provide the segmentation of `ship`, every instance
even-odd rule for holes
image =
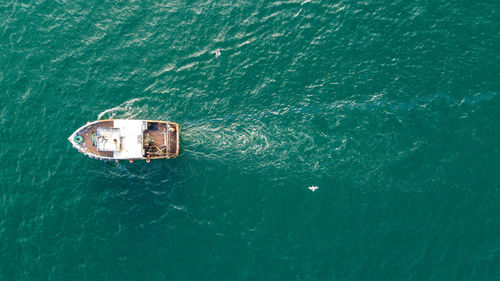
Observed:
[[[75,149],[91,158],[106,161],[114,161],[127,160],[132,163],[135,160],[145,160],[149,163],[153,159],[168,159],[177,157],[179,154],[179,124],[167,121],[147,120],[111,119],[89,122],[75,131],[68,139]]]

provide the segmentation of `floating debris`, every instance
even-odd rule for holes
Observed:
[[[218,58],[221,54],[220,49],[216,49],[214,53],[215,53],[215,57]]]

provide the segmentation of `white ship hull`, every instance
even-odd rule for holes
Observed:
[[[179,153],[179,125],[173,122],[149,120],[106,119],[90,122],[76,130],[68,139],[77,150],[91,158],[108,161],[130,160],[143,159],[148,161],[152,159],[165,159],[177,157]]]

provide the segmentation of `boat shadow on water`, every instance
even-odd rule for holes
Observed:
[[[188,194],[185,188],[187,170],[176,160],[165,160],[148,163],[141,161],[130,163],[126,161],[103,163],[99,161],[93,161],[97,167],[91,174],[88,186],[93,194],[95,204],[100,205],[97,209],[104,213],[116,223],[116,227],[134,230],[140,230],[151,235],[163,228],[162,224],[169,225],[170,220],[189,215],[189,211],[184,205]]]

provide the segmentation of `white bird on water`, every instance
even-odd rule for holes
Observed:
[[[311,186],[307,188],[313,192],[319,188],[318,186]]]
[[[220,49],[216,49],[215,52],[215,56],[217,59],[220,55],[221,54]]]

